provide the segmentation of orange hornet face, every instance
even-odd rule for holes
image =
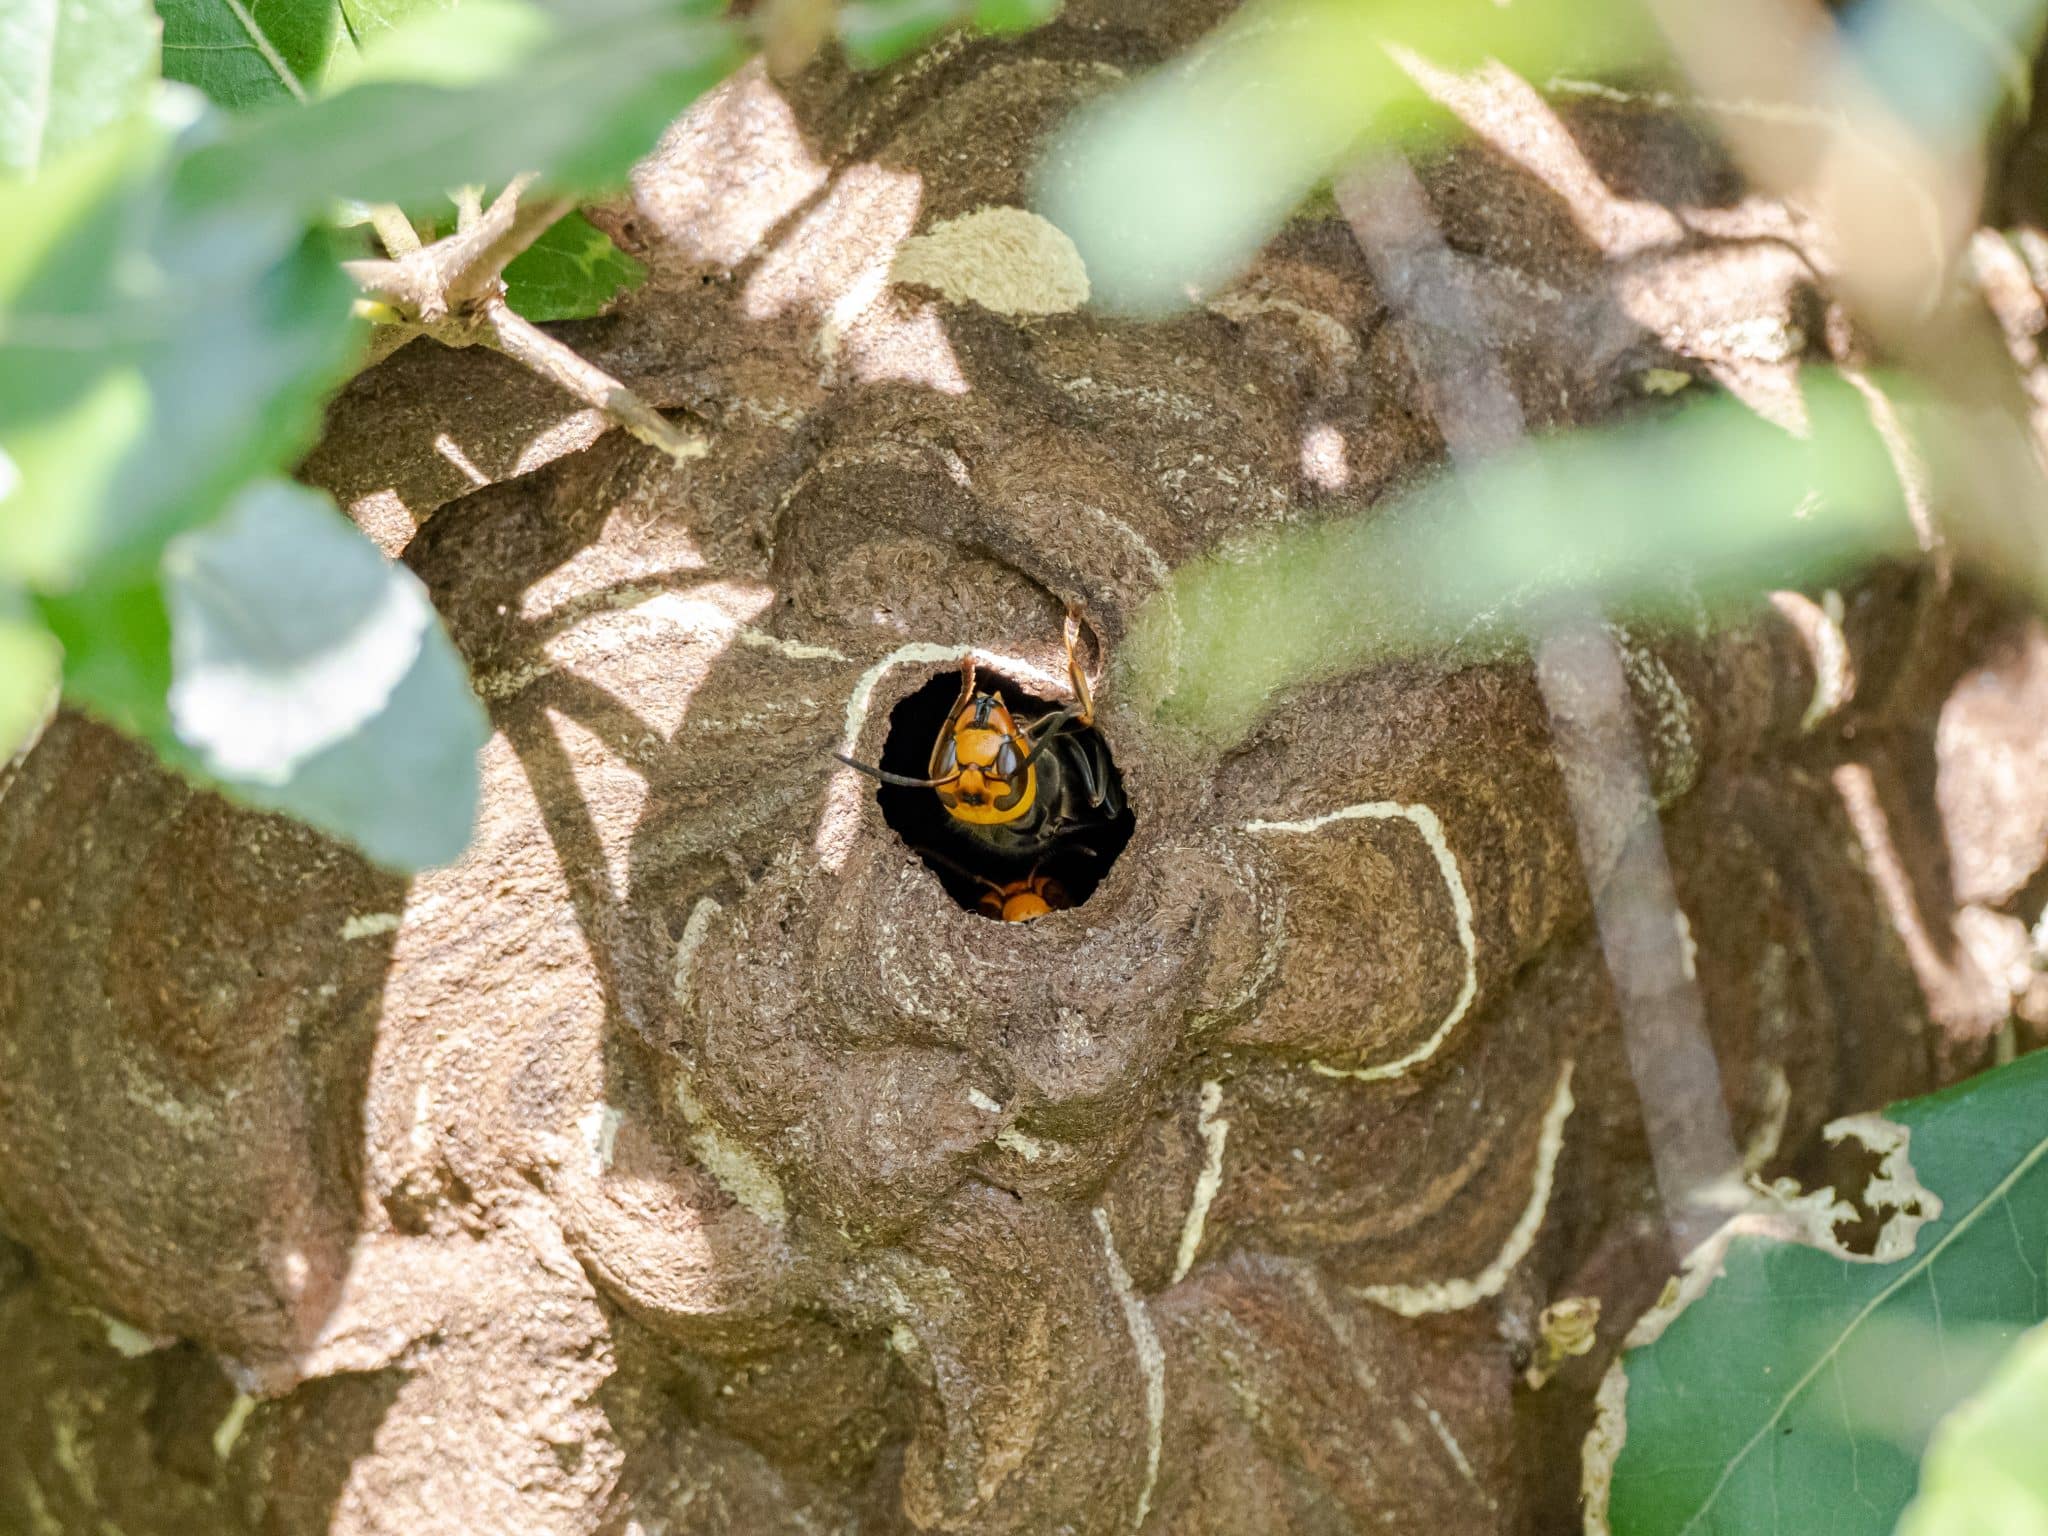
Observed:
[[[1030,810],[1036,795],[1036,771],[1029,761],[1030,746],[1018,729],[1006,704],[995,694],[963,692],[963,697],[934,749],[929,773],[944,808],[956,819],[976,825],[995,825],[1016,821]]]

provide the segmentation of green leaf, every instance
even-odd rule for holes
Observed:
[[[838,25],[843,51],[857,69],[873,69],[898,60],[952,25],[966,22],[983,32],[1001,35],[1020,33],[1042,25],[1058,13],[1060,0],[850,0],[839,8]]]
[[[163,586],[170,619],[173,673],[169,696],[172,727],[191,764],[239,799],[289,814],[353,842],[377,861],[409,870],[453,858],[467,842],[478,794],[476,755],[489,731],[458,658],[417,578],[386,558],[316,491],[274,480],[249,488],[216,524],[181,535],[165,552]]]
[[[1050,22],[1060,9],[1060,0],[977,0],[971,21],[978,30],[995,35],[1009,35],[1027,31]]]
[[[535,0],[469,0],[462,8],[435,0],[387,8],[364,18],[366,30],[358,33],[359,50],[330,73],[329,86],[337,92],[364,82],[401,82],[456,87],[487,83],[518,69],[555,35],[549,8]]]
[[[10,487],[0,498],[0,581],[11,580],[46,589],[68,585],[90,550],[99,521],[96,511],[108,499],[121,460],[146,429],[149,409],[147,389],[138,371],[130,369],[105,370],[89,381],[68,408],[16,423],[0,453]]]
[[[39,290],[70,280],[85,288],[114,281],[110,253],[117,242],[105,221],[136,184],[153,174],[163,158],[160,126],[138,115],[56,159],[32,183],[0,183],[0,224],[9,234],[0,244],[0,453],[6,454],[10,483],[0,503],[0,578],[46,589],[73,581],[95,542],[122,458],[143,435],[149,395],[138,368],[103,364],[70,342],[91,323],[81,315],[39,316],[33,301]],[[49,331],[37,346],[36,328]]]
[[[163,23],[163,70],[166,77],[196,86],[225,108],[241,110],[281,101],[307,102],[316,92],[323,72],[338,45],[347,46],[338,0],[157,0]]]
[[[1402,46],[1445,68],[1475,67],[1490,56],[1537,78],[1558,67],[1591,70],[1648,57],[1656,47],[1642,7],[1628,0],[1377,0],[1267,0],[1247,6],[1188,55],[1078,114],[1047,153],[1039,175],[1038,209],[1075,241],[1087,266],[1096,302],[1140,314],[1173,309],[1233,276],[1316,186],[1358,153],[1362,138],[1449,127],[1450,121],[1388,52]]]
[[[1884,552],[1912,550],[1912,532],[1887,455],[1860,394],[1836,377],[1816,371],[1803,380],[1810,432],[1794,438],[1728,397],[1709,398],[1644,421],[1525,442],[1466,476],[1451,475],[1358,514],[1276,535],[1260,547],[1185,564],[1145,607],[1119,658],[1119,686],[1127,700],[1222,744],[1241,738],[1278,690],[1406,654],[1450,648],[1481,659],[1520,644],[1557,602],[1594,602],[1645,617],[1683,615],[1700,599],[1731,609],[1751,604],[1771,588],[1829,579]]]
[[[838,23],[842,46],[849,61],[858,69],[873,69],[895,61],[926,42],[943,29],[961,19],[970,0],[849,0],[840,7]]]
[[[0,589],[0,767],[25,742],[49,706],[60,674],[60,649],[56,640],[28,613],[18,597],[11,599]]]
[[[506,297],[513,310],[536,322],[583,318],[601,313],[622,290],[636,286],[646,278],[646,267],[617,249],[611,240],[580,214],[572,213],[559,220],[505,268]]]
[[[2043,1455],[2043,1426],[2048,1424],[2048,1327],[2036,1327],[2003,1359],[1980,1393],[1957,1408],[1938,1429],[1921,1470],[1920,1491],[1899,1526],[1899,1536],[2048,1536],[2048,1455]]]
[[[379,32],[391,30],[425,12],[452,9],[458,0],[341,0],[341,8],[347,28],[358,45],[368,44]]]
[[[360,327],[348,316],[352,290],[326,237],[309,238],[294,212],[244,206],[189,208],[165,194],[166,135],[162,121],[136,120],[28,187],[0,187],[0,226],[10,233],[0,260],[0,436],[29,478],[22,517],[63,525],[38,537],[38,584],[53,586],[94,576],[122,585],[152,574],[163,542],[176,531],[211,518],[242,482],[291,462],[317,431],[321,399],[348,367]],[[117,432],[85,463],[68,462],[58,450],[97,423]],[[200,98],[181,87],[164,87],[166,107],[185,116]]]
[[[159,26],[148,0],[12,0],[0,10],[0,176],[33,174],[52,158],[133,110],[157,67]]]
[[[66,395],[67,371],[61,364],[55,376],[0,375],[0,453],[7,465],[5,494],[0,496],[0,579],[51,587],[71,580],[98,530],[97,509],[108,493],[123,452],[139,437],[147,410],[147,389],[134,371],[109,371],[79,378],[74,393]],[[154,144],[146,130],[131,122],[56,160],[34,183],[0,186],[0,221],[10,234],[0,246],[0,360],[21,350],[8,344],[21,322],[12,312],[37,269],[47,261],[68,259],[59,249],[68,233],[127,176],[154,159]]]
[[[672,0],[473,0],[453,11],[426,13],[364,48],[359,82],[302,110],[271,109],[239,118],[221,143],[195,154],[180,189],[188,200],[264,210],[318,211],[333,197],[422,205],[439,202],[451,185],[501,185],[522,172],[540,170],[555,183],[589,189],[614,181],[649,150],[670,120],[744,56],[738,34],[723,18]]]
[[[2048,1052],[1891,1110],[1889,1123],[1868,1116],[1844,1126],[1882,1156],[1866,1203],[1895,1212],[1881,1232],[1876,1261],[1857,1262],[1834,1242],[1833,1224],[1856,1211],[1813,1197],[1781,1204],[1808,1217],[1804,1242],[1788,1222],[1752,1217],[1736,1223],[1687,1267],[1704,1293],[1654,1312],[1616,1371],[1600,1438],[1626,1431],[1612,1473],[1608,1520],[1621,1536],[1782,1530],[1889,1536],[1915,1486],[1915,1464],[1934,1420],[1980,1385],[2000,1353],[2048,1314]],[[2035,1419],[2030,1456],[2039,1468],[2039,1419]],[[1925,1223],[1900,1215],[1917,1205]]]
[[[38,595],[35,604],[41,618],[63,647],[63,693],[67,700],[128,733],[161,745],[171,734],[166,700],[171,678],[169,623],[154,570],[138,576],[98,579],[67,593]]]
[[[274,481],[249,488],[218,522],[174,539],[163,556],[163,584],[172,633],[173,679],[169,697],[173,727],[209,773],[234,782],[281,784],[308,758],[358,729],[378,712],[416,660],[434,613],[419,582],[388,560],[314,491]]]

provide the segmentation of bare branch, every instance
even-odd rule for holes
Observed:
[[[342,262],[343,270],[368,297],[385,303],[409,315],[416,313],[420,307],[415,289],[414,272],[401,261],[366,258]]]
[[[681,461],[706,455],[709,441],[668,421],[627,386],[511,310],[503,297],[502,269],[574,205],[566,199],[547,199],[522,206],[521,196],[535,178],[525,175],[513,181],[487,209],[477,211],[474,189],[462,189],[460,226],[454,235],[402,254],[393,249],[393,259],[349,261],[342,266],[367,296],[356,309],[378,323],[369,361],[379,360],[421,333],[450,346],[487,345],[509,356],[577,398],[597,408],[642,441]],[[404,239],[373,210],[373,218],[389,249]],[[403,224],[396,208],[385,211]]]
[[[625,385],[511,310],[500,296],[486,301],[474,323],[475,338],[512,358],[615,419],[635,437],[680,461],[703,457],[710,450],[707,439],[670,423]]]
[[[515,179],[469,227],[430,248],[450,310],[489,292],[506,266],[574,205],[569,199],[551,199],[523,206],[520,197],[535,179],[529,175]]]

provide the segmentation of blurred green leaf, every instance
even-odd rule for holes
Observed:
[[[968,23],[983,31],[998,34],[1020,33],[1045,23],[1058,13],[1059,0],[849,0],[840,7],[838,23],[842,46],[849,61],[858,69],[872,69],[896,61],[952,25]]]
[[[1892,109],[1921,137],[1948,152],[1976,147],[1995,108],[2011,104],[2022,116],[2031,108],[2033,58],[2040,44],[2045,9],[2042,0],[1878,0],[1860,6],[1844,35],[1851,57]]]
[[[1080,113],[1054,143],[1040,168],[1037,202],[1041,212],[1074,239],[1087,266],[1096,302],[1141,314],[1175,308],[1233,276],[1319,182],[1332,175],[1368,135],[1444,128],[1450,122],[1387,51],[1403,47],[1444,68],[1471,68],[1491,57],[1537,75],[1560,66],[1592,71],[1654,55],[1656,40],[1636,0],[1382,0],[1266,0],[1249,6],[1186,56]]]
[[[408,83],[458,88],[486,83],[515,71],[554,35],[548,0],[471,0],[459,8],[449,0],[419,0],[408,5],[387,5],[372,18],[366,12],[356,54],[337,63],[327,82],[334,93],[364,83]]]
[[[1007,35],[1031,30],[1052,20],[1060,9],[1060,0],[977,0],[972,13],[972,23],[978,30],[995,35]]]
[[[515,311],[536,322],[583,318],[601,313],[622,290],[636,286],[646,278],[646,267],[621,251],[581,214],[572,213],[557,221],[504,269],[507,301]]]
[[[148,0],[17,0],[0,9],[0,176],[33,174],[50,159],[134,110],[157,67],[159,27]]]
[[[116,727],[161,746],[170,736],[167,696],[171,680],[169,624],[154,570],[118,579],[101,578],[64,593],[39,595],[34,602],[41,618],[63,647],[63,691],[67,703],[86,709]]]
[[[454,10],[426,12],[364,47],[359,82],[300,110],[273,108],[237,119],[221,143],[194,154],[179,190],[188,201],[274,211],[316,212],[333,196],[416,205],[438,201],[451,185],[501,185],[524,171],[542,170],[552,183],[588,189],[611,183],[652,146],[672,118],[738,63],[744,52],[737,31],[703,4],[661,0],[474,0]]]
[[[1685,613],[1694,602],[1742,606],[1773,587],[1820,581],[1886,552],[1909,553],[1916,547],[1891,465],[1860,393],[1830,374],[1813,373],[1804,381],[1810,432],[1795,438],[1723,396],[1645,421],[1528,442],[1467,476],[1447,476],[1382,507],[1276,537],[1249,551],[1185,565],[1144,609],[1122,656],[1119,687],[1135,702],[1190,730],[1227,743],[1244,734],[1277,690],[1406,653],[1448,649],[1478,657],[1518,646],[1556,604],[1593,601],[1643,618]]]
[[[1919,1229],[1905,1258],[1861,1263],[1760,1230],[1736,1228],[1704,1293],[1673,1316],[1658,1338],[1626,1354],[1626,1438],[1614,1467],[1608,1518],[1617,1534],[1821,1529],[1843,1536],[1889,1536],[1914,1487],[1920,1441],[1935,1418],[1978,1386],[1997,1353],[2048,1315],[2048,1052],[2028,1057],[1937,1095],[1895,1106],[1887,1116],[1910,1133],[1910,1168],[1938,1200],[1938,1213]],[[2040,1419],[2032,1420],[2028,1463],[2039,1475]],[[1912,1192],[1891,1187],[1882,1197],[1896,1206]]]
[[[285,481],[252,485],[217,523],[179,536],[164,554],[164,588],[170,620],[173,673],[169,693],[172,727],[190,763],[237,798],[291,815],[358,845],[374,860],[406,870],[454,858],[466,843],[478,795],[477,752],[489,735],[487,721],[468,685],[464,669],[416,577],[380,554],[321,494]]]
[[[97,515],[124,450],[139,436],[148,396],[138,372],[80,370],[76,379],[61,361],[53,377],[0,366],[0,452],[6,455],[10,485],[0,504],[0,578],[46,587],[71,580],[99,528]],[[0,226],[9,232],[0,245],[0,364],[26,352],[15,339],[23,324],[15,310],[39,269],[71,258],[62,247],[128,179],[150,173],[161,159],[160,135],[139,116],[56,159],[32,183],[0,183]]]
[[[162,543],[179,529],[209,519],[243,481],[293,461],[317,430],[320,400],[348,366],[360,327],[348,317],[352,291],[325,237],[309,237],[294,212],[238,207],[192,211],[164,193],[165,164],[172,154],[163,122],[140,119],[80,150],[80,163],[27,188],[0,188],[0,225],[10,232],[0,263],[0,435],[28,476],[23,517],[65,526],[30,538],[31,546],[68,552],[64,571],[45,553],[38,583],[80,580],[90,571],[121,585],[153,571]],[[115,432],[82,463],[66,461],[61,446],[81,442],[90,419]],[[199,98],[180,87],[165,87],[167,108],[187,115]],[[98,489],[97,505],[77,499]]]
[[[18,596],[12,600],[0,589],[0,767],[21,746],[42,717],[57,684],[61,657],[57,641],[29,614]]]
[[[174,539],[163,556],[163,587],[171,623],[173,674],[169,698],[173,727],[208,772],[232,782],[284,783],[305,759],[356,730],[379,711],[416,659],[434,615],[418,580],[389,561],[315,491],[272,480],[248,488],[218,521]]]
[[[424,12],[453,8],[458,0],[341,0],[341,9],[347,29],[358,45],[369,43],[377,33],[395,28]]]
[[[1920,1490],[1899,1526],[1899,1536],[2048,1536],[2048,1454],[2044,1454],[2044,1426],[2048,1426],[2048,1327],[2036,1327],[2014,1347],[1979,1394],[1962,1404],[1939,1426],[1921,1469]]]
[[[306,102],[317,92],[324,69],[337,46],[348,47],[338,0],[156,0],[163,23],[163,71],[166,77],[196,86],[225,108],[241,110],[281,101]]]
[[[838,23],[842,46],[850,63],[859,69],[873,69],[899,59],[959,19],[964,9],[963,0],[849,0],[840,6]]]
[[[17,483],[13,492],[0,500],[0,581],[11,579],[44,589],[68,585],[91,549],[101,507],[107,500],[122,460],[148,427],[148,392],[138,369],[109,369],[92,378],[67,408],[17,422],[7,431],[4,449]]]

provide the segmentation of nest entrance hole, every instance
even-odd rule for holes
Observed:
[[[1128,843],[1135,822],[1106,739],[1102,749],[1120,814],[1089,823],[1062,836],[1047,852],[1036,858],[1011,859],[962,832],[932,789],[880,784],[875,791],[886,822],[929,869],[959,906],[978,912],[990,889],[1028,878],[1035,871],[1058,884],[1071,908],[1086,903]],[[959,674],[948,670],[902,699],[891,711],[879,767],[909,778],[928,774],[932,750],[959,694]],[[976,688],[1000,695],[1020,724],[1064,706],[1070,700],[1038,696],[984,667],[979,671]]]

